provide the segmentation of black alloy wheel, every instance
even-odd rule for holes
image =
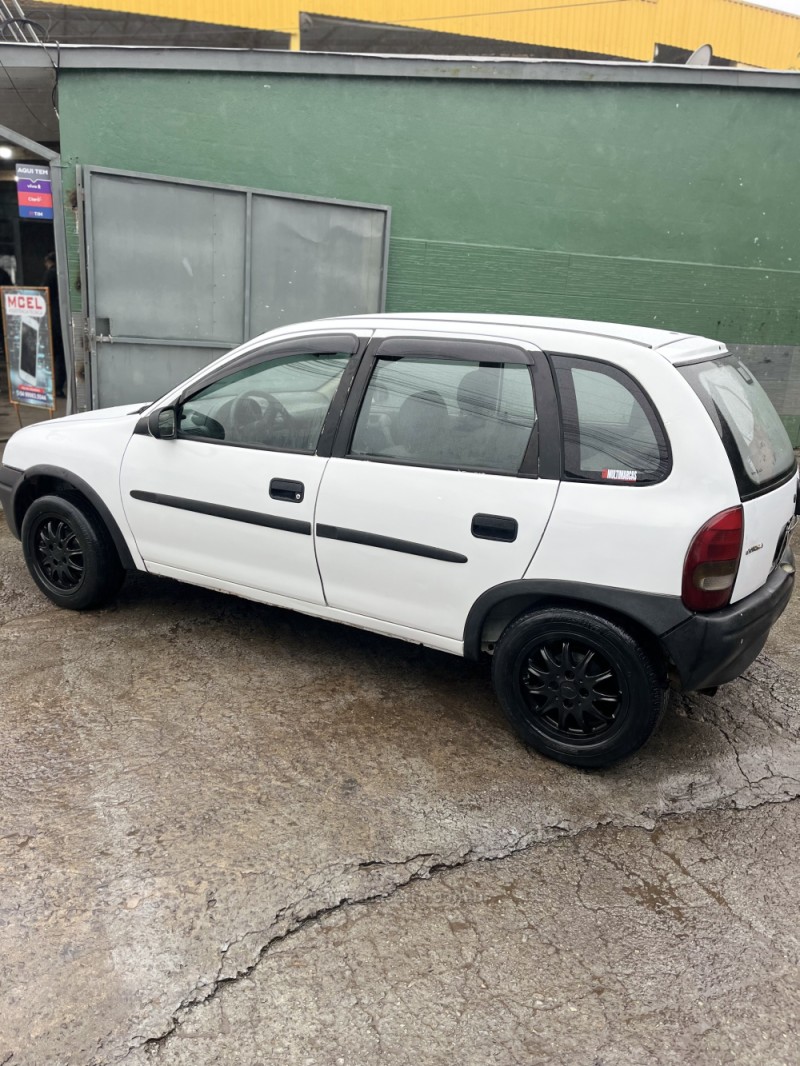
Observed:
[[[550,640],[544,639],[532,648],[523,667],[520,682],[531,713],[538,719],[542,729],[551,730],[556,737],[597,738],[611,729],[622,707],[624,681],[608,661],[597,649],[582,641],[563,639]]]
[[[554,759],[579,767],[603,767],[638,750],[654,730],[666,705],[666,687],[663,665],[652,658],[650,652],[620,625],[581,609],[552,607],[524,614],[508,625],[496,644],[491,668],[495,692],[514,730],[525,743]]]
[[[58,606],[78,610],[99,606],[115,596],[124,578],[124,571],[114,544],[100,517],[88,501],[77,493],[70,492],[60,496],[52,495],[38,498],[29,507],[22,520],[21,535],[23,551],[30,574],[43,593]]]
[[[33,534],[33,549],[36,566],[42,578],[49,583],[59,592],[73,592],[78,589],[85,576],[85,568],[83,548],[74,529],[65,519],[52,516],[44,516],[36,525]]]

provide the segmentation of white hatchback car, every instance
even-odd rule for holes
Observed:
[[[471,658],[490,653],[497,697],[522,740],[555,759],[583,767],[605,765],[638,749],[659,721],[668,685],[705,691],[735,678],[753,661],[792,594],[794,566],[788,542],[796,508],[797,470],[792,447],[774,408],[748,370],[717,341],[652,329],[557,319],[443,314],[371,316],[318,321],[274,330],[224,356],[154,403],[95,411],[21,429],[8,443],[0,473],[0,500],[35,582],[56,605],[78,609],[96,606],[116,594],[126,570],[143,570],[382,633]]]

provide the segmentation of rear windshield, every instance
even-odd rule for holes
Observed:
[[[787,433],[772,403],[757,381],[743,363],[731,355],[678,368],[706,408],[723,442],[734,472],[741,497],[751,496],[786,478],[796,467],[794,452]]]

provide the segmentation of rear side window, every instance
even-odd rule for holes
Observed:
[[[787,433],[772,403],[757,381],[743,363],[731,355],[678,368],[707,410],[722,440],[731,463],[741,498],[752,496],[783,480],[796,469],[794,453]]]
[[[670,455],[665,433],[648,398],[628,374],[612,366],[583,359],[555,355],[552,359],[558,388],[561,417],[565,476],[570,479],[615,484],[650,484],[663,480],[671,469]]]
[[[354,432],[350,456],[417,465],[516,474],[521,466],[536,421],[530,370],[524,364],[493,364],[447,359],[378,358]]]

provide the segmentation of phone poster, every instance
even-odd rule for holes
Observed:
[[[9,399],[11,403],[37,407],[51,410],[55,410],[54,372],[50,328],[49,295],[47,288],[1,287],[0,292],[4,335],[5,355],[8,373]]]

